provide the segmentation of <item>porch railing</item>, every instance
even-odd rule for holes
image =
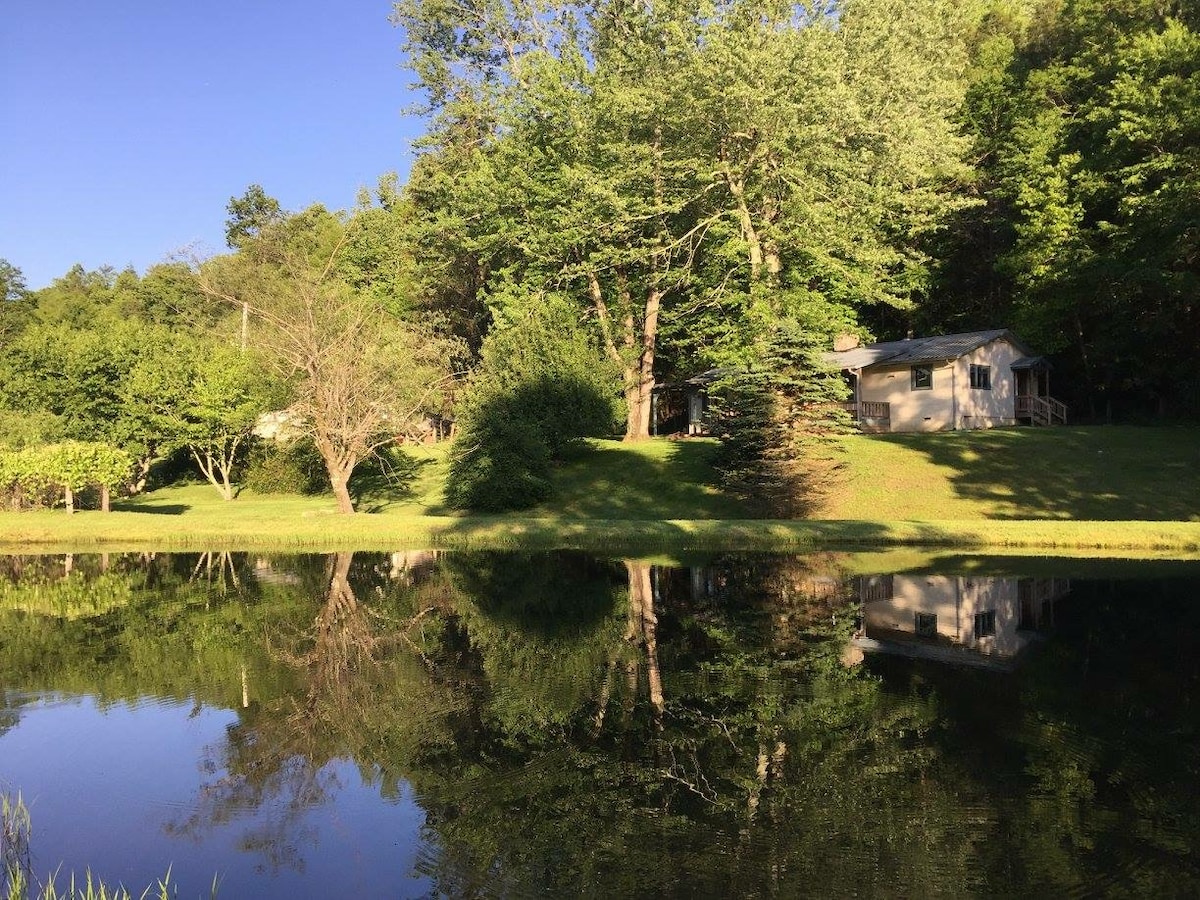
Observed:
[[[1016,417],[1021,418],[1028,418],[1036,425],[1066,424],[1068,410],[1066,405],[1051,397],[1041,397],[1030,395],[1017,395],[1016,400]]]
[[[851,401],[840,404],[842,408],[851,414],[855,421],[865,424],[880,426],[884,426],[890,423],[890,403],[875,401]]]

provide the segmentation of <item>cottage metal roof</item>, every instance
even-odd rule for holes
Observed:
[[[957,358],[999,338],[1006,338],[1024,354],[1030,355],[1028,350],[1006,329],[992,330],[918,338],[871,344],[849,350],[827,354],[827,360],[843,369],[862,369],[878,364],[901,365],[943,361]]]

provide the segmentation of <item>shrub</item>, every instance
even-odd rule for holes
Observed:
[[[329,488],[329,482],[320,453],[310,439],[300,438],[284,443],[265,441],[257,443],[249,454],[243,482],[244,487],[256,493],[265,494],[320,494]]]
[[[0,490],[12,505],[52,506],[60,493],[64,494],[68,510],[74,511],[75,493],[94,486],[106,491],[128,481],[133,465],[132,459],[126,451],[98,442],[66,441],[61,443],[26,447],[20,450],[0,452]]]
[[[501,412],[483,413],[481,421],[474,421],[459,434],[445,498],[451,507],[486,512],[498,512],[532,506],[548,498],[551,494],[550,473],[550,453],[539,429],[533,424],[520,418],[506,418]]]
[[[570,446],[584,437],[611,434],[621,414],[617,400],[618,374],[564,311],[552,308],[541,310],[520,324],[493,331],[485,342],[482,363],[462,402],[446,501],[455,508],[494,512],[529,507],[549,498],[551,491],[549,476],[552,461],[561,459]]]

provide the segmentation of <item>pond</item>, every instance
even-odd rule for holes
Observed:
[[[632,561],[564,551],[556,554],[410,552],[285,556],[232,553],[0,557],[0,792],[22,797],[33,818],[29,849],[36,877],[86,871],[139,892],[169,871],[181,897],[207,896],[216,877],[221,897],[987,895],[1029,893],[1200,895],[1200,647],[1200,563],[942,559],[936,567],[905,557],[730,555]]]

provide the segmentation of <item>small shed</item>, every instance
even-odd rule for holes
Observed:
[[[720,369],[711,369],[681,381],[658,384],[653,388],[651,398],[651,434],[655,436],[676,434],[697,435],[708,434],[705,412],[708,408],[708,389],[724,372]]]

